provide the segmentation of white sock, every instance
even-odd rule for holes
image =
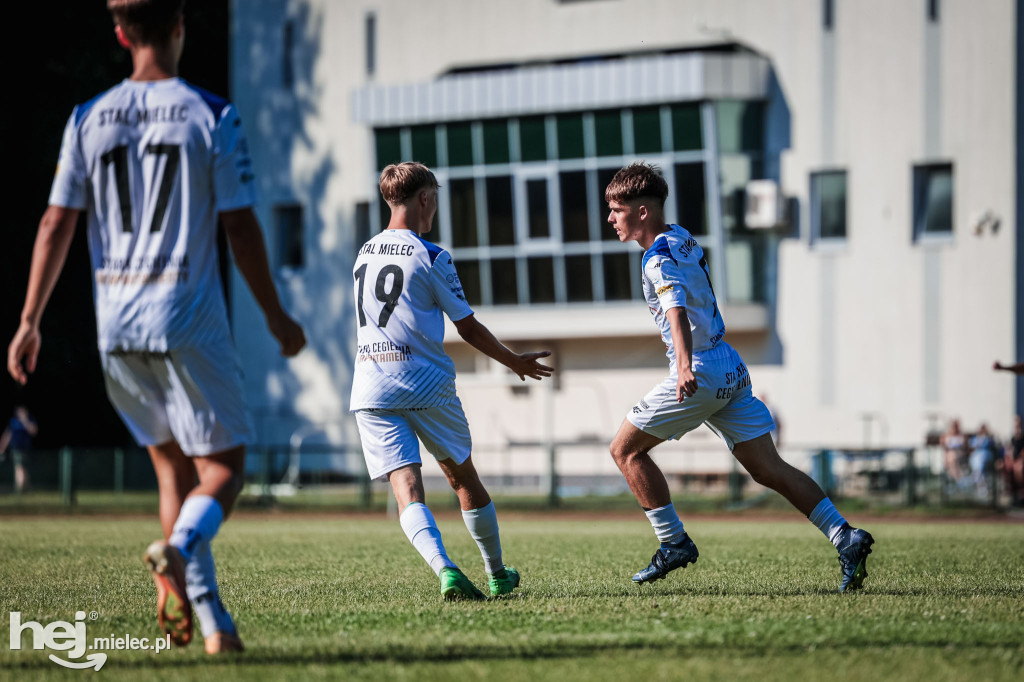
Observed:
[[[215,498],[205,495],[194,495],[186,498],[174,526],[169,542],[179,550],[183,558],[187,563],[193,554],[197,546],[202,542],[210,542],[215,536],[218,531],[223,519],[223,512],[220,504]]]
[[[645,512],[653,527],[657,537],[662,544],[676,544],[682,540],[685,535],[684,527],[675,510],[674,505],[671,503],[665,506],[645,511]]]
[[[443,567],[458,568],[447,555],[441,539],[441,535],[432,514],[424,503],[415,502],[410,504],[405,508],[400,516],[400,523],[409,540],[435,573],[439,574]]]
[[[838,511],[828,497],[824,497],[817,505],[808,517],[811,522],[838,548],[838,544],[841,538],[843,529],[847,525],[846,521]]]
[[[497,516],[493,502],[481,508],[461,512],[467,528],[478,546],[485,563],[486,570],[490,575],[503,569],[502,556]]]
[[[196,546],[191,558],[186,566],[186,588],[187,594],[194,607],[194,611],[198,618],[204,639],[216,632],[236,633],[235,624],[220,599],[216,578],[216,570],[209,542],[202,541]]]

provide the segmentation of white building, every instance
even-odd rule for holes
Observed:
[[[756,393],[768,395],[795,453],[803,446],[913,445],[954,416],[970,431],[984,421],[1005,435],[1014,411],[1024,410],[1021,382],[991,369],[994,360],[1024,359],[1024,240],[1017,209],[1021,148],[1020,2],[1002,0],[493,0],[236,0],[232,9],[232,96],[246,122],[263,197],[259,212],[286,303],[306,327],[311,346],[295,361],[281,360],[242,281],[232,281],[233,323],[263,444],[285,444],[296,430],[341,446],[358,446],[347,404],[355,339],[351,267],[358,245],[387,221],[375,184],[379,169],[391,161],[415,159],[434,167],[443,189],[434,237],[451,250],[479,319],[517,348],[552,348],[559,373],[550,393],[541,385],[510,387],[509,374],[450,335],[460,386],[484,473],[529,474],[544,470],[543,440],[578,444],[559,449],[561,473],[616,473],[605,446],[629,408],[666,373],[667,361],[639,289],[639,247],[619,244],[605,222],[604,187],[614,170],[637,158],[660,164],[670,184],[669,218],[694,232],[707,250],[728,335],[750,366]],[[662,447],[660,459],[668,468],[725,468],[729,453],[706,431]]]

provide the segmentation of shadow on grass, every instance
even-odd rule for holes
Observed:
[[[784,645],[752,643],[740,645],[736,642],[726,645],[720,643],[686,644],[674,640],[657,642],[627,639],[620,643],[585,643],[557,641],[525,649],[514,645],[487,645],[443,647],[433,651],[426,651],[392,648],[377,651],[313,650],[296,651],[267,648],[217,656],[191,656],[187,658],[171,655],[123,661],[112,660],[105,667],[110,670],[174,669],[223,667],[268,666],[392,663],[396,664],[476,662],[495,662],[507,660],[552,661],[633,652],[664,653],[668,656],[722,654],[728,651],[729,657],[749,657],[801,655],[815,650],[821,644],[805,643]],[[11,671],[53,669],[54,665],[46,657],[28,661],[8,661],[5,668]],[[888,647],[892,643],[858,641],[842,644],[828,644],[829,651],[859,651],[867,647]],[[959,647],[993,650],[1016,647],[1018,643],[977,641],[957,643]],[[901,646],[929,651],[949,649],[949,642],[924,642]]]

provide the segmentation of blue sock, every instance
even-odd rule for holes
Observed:
[[[685,536],[684,527],[675,510],[674,505],[671,503],[665,506],[644,511],[651,523],[657,537],[663,546],[667,544],[678,544]]]
[[[848,525],[846,521],[838,511],[828,497],[824,497],[817,505],[808,517],[811,522],[838,548],[838,544],[842,537],[844,528]]]
[[[220,504],[215,498],[205,495],[192,495],[185,500],[174,526],[169,542],[179,550],[183,558],[187,563],[198,545],[202,542],[210,542],[217,533],[223,520],[223,511]]]

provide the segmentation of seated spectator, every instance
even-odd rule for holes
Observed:
[[[970,454],[969,459],[971,478],[979,497],[986,497],[988,493],[988,474],[992,469],[995,462],[997,449],[996,443],[989,430],[987,424],[982,423],[976,434],[970,438]]]
[[[967,441],[966,436],[961,430],[959,419],[953,419],[947,431],[941,436],[940,441],[944,454],[945,469],[949,482],[959,485],[966,479],[965,463],[967,450]]]
[[[1011,502],[1014,507],[1024,507],[1024,431],[1021,416],[1017,415],[1014,419],[1014,429],[1009,442],[1006,447],[1003,458],[1000,463],[1006,485],[1011,497]]]

